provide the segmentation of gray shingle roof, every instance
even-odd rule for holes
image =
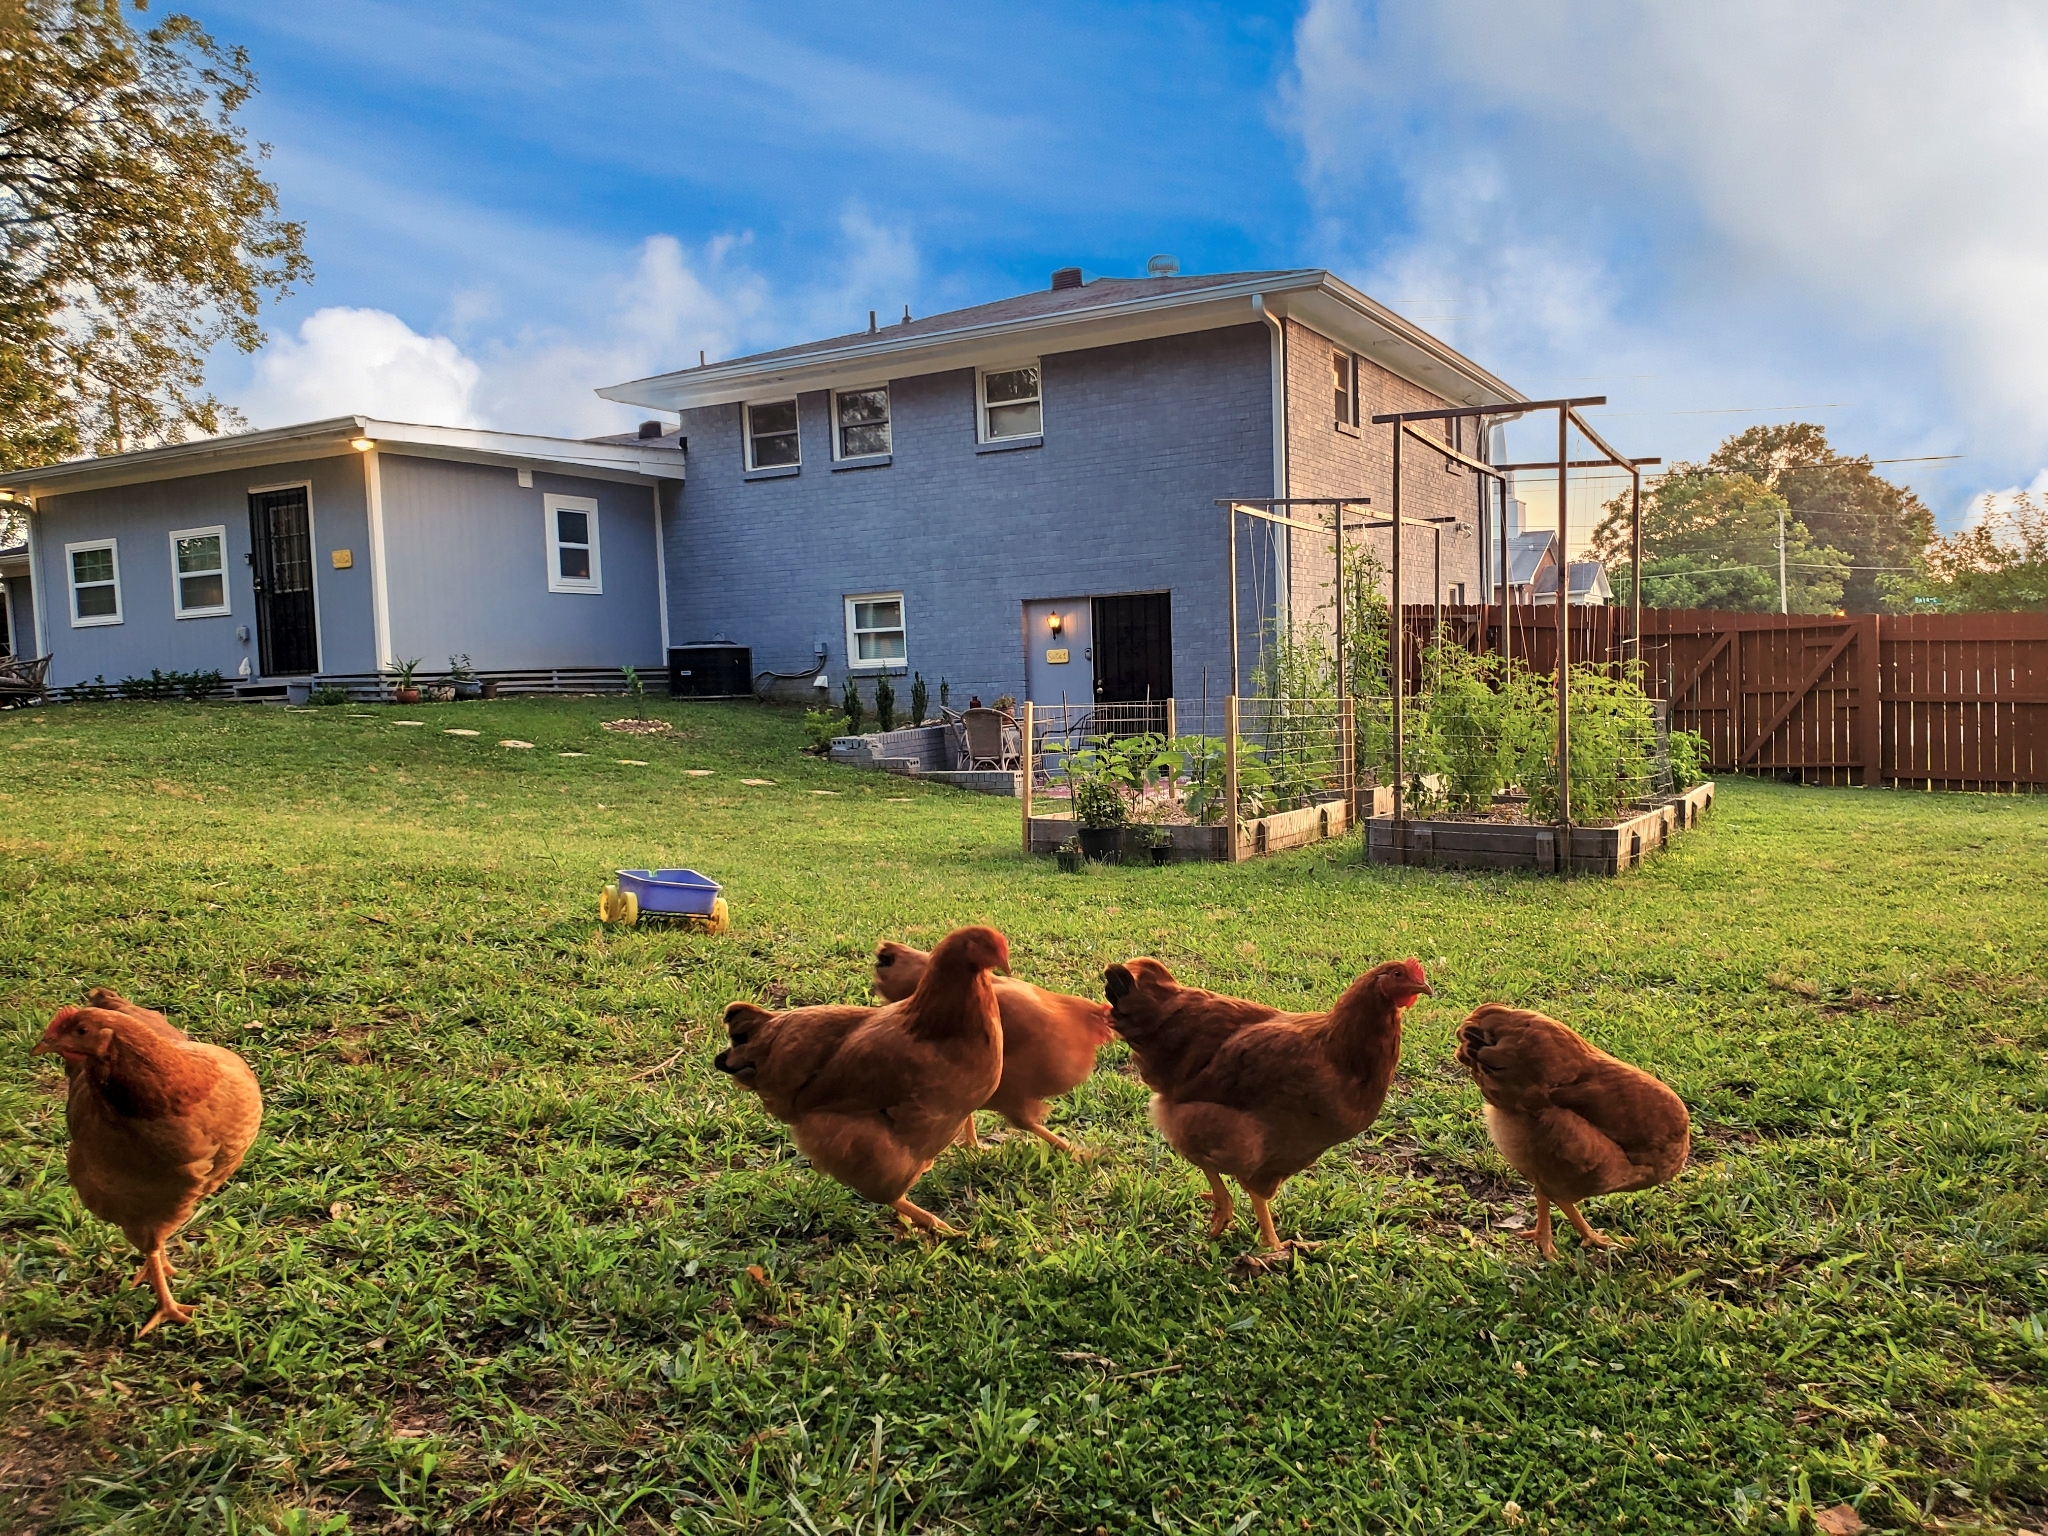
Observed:
[[[891,340],[941,334],[966,327],[1038,318],[1140,298],[1302,275],[1298,272],[1271,271],[1147,278],[1098,278],[1071,289],[1035,291],[988,303],[901,322],[879,324],[875,336]],[[791,360],[855,345],[870,337],[867,331],[860,331],[733,359],[722,365],[747,365]]]

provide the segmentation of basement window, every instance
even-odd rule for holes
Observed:
[[[544,514],[548,550],[548,588],[552,592],[602,594],[597,502],[591,498],[551,494],[544,496]]]
[[[71,627],[90,627],[123,623],[116,541],[106,540],[66,545],[66,554],[71,600]]]
[[[179,620],[227,615],[231,611],[225,577],[225,526],[174,531],[169,535],[173,560],[174,614]]]
[[[907,656],[903,595],[897,592],[849,595],[845,600],[847,635],[847,651],[850,668],[876,670],[903,666]]]
[[[983,371],[978,376],[978,387],[982,442],[1037,435],[1042,432],[1042,404],[1040,367],[1034,362],[1025,366],[1008,369]]]
[[[888,455],[892,452],[889,389],[881,387],[836,392],[833,397],[837,459],[849,459]]]
[[[746,406],[747,430],[747,466],[749,470],[800,465],[800,441],[797,401],[790,400]]]

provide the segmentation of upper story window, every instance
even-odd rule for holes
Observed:
[[[228,615],[230,608],[225,576],[225,526],[174,531],[169,535],[173,560],[174,608],[175,618],[184,619]]]
[[[1041,434],[1042,430],[1041,378],[1039,365],[1034,362],[1028,365],[1009,369],[983,371],[978,376],[979,407],[982,441],[988,441]]]
[[[542,498],[548,545],[548,590],[556,592],[602,594],[598,504],[593,498],[548,494]]]
[[[65,546],[71,598],[71,623],[74,628],[123,623],[116,541],[106,540]]]
[[[847,459],[891,454],[892,448],[889,389],[882,387],[837,392],[833,395],[836,458]]]
[[[800,465],[800,445],[797,401],[791,400],[749,405],[745,408],[747,436],[747,469],[752,469]]]
[[[849,665],[855,669],[880,669],[903,665],[907,654],[903,595],[898,592],[851,595],[845,599]]]
[[[1352,426],[1358,425],[1357,357],[1347,351],[1333,354],[1334,420],[1339,423]]]

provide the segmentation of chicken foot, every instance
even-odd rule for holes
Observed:
[[[981,1145],[974,1116],[971,1112],[962,1122],[954,1138],[954,1144],[977,1149]]]
[[[151,1271],[150,1259],[146,1256],[128,1283],[128,1289],[144,1284],[149,1278]],[[174,1278],[178,1272],[165,1253],[160,1250],[162,1269],[167,1278]]]
[[[1537,1221],[1534,1230],[1517,1233],[1517,1237],[1532,1240],[1545,1260],[1557,1258],[1551,1213],[1552,1199],[1539,1187],[1536,1191]],[[1555,1202],[1585,1243],[1592,1247],[1605,1248],[1617,1246],[1617,1241],[1598,1232],[1590,1227],[1574,1202],[1560,1200]]]
[[[1321,1245],[1314,1242],[1298,1239],[1284,1240],[1279,1237],[1271,1215],[1270,1199],[1248,1189],[1247,1194],[1252,1204],[1266,1249],[1260,1254],[1247,1256],[1241,1261],[1246,1267],[1254,1270],[1263,1269],[1290,1259],[1295,1251],[1310,1251]]]
[[[891,1208],[901,1218],[915,1227],[941,1237],[961,1237],[961,1232],[933,1214],[911,1202],[906,1194],[893,1202]]]
[[[1213,1170],[1205,1170],[1210,1183],[1210,1191],[1202,1197],[1212,1204],[1212,1214],[1207,1236],[1212,1240],[1219,1239],[1228,1228],[1234,1216],[1234,1204],[1231,1194],[1218,1173]]]
[[[178,1303],[171,1291],[167,1272],[170,1267],[160,1244],[145,1257],[143,1269],[157,1297],[157,1308],[136,1335],[138,1339],[148,1334],[163,1322],[187,1323],[192,1319],[195,1309]]]

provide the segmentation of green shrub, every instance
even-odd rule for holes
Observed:
[[[1649,793],[1654,742],[1654,714],[1650,699],[1630,680],[1612,677],[1602,668],[1574,665],[1571,676],[1570,819],[1574,824],[1593,825],[1614,821],[1623,807]],[[1555,698],[1550,679],[1534,679],[1517,696],[1519,779],[1528,795],[1528,812],[1535,821],[1555,821],[1559,807],[1555,755]],[[1534,684],[1545,689],[1541,706],[1533,702]]]
[[[925,723],[929,710],[929,696],[927,687],[920,674],[914,673],[910,702],[910,724],[914,727],[920,727]]]
[[[1072,791],[1072,802],[1075,820],[1080,827],[1095,829],[1122,827],[1129,821],[1128,807],[1122,790],[1114,780],[1106,775],[1098,774],[1074,779]]]
[[[317,706],[330,706],[346,704],[350,701],[350,696],[345,689],[329,685],[313,688],[308,697],[308,703]]]
[[[864,704],[858,691],[855,679],[849,675],[845,681],[842,697],[841,709],[847,720],[847,734],[861,734],[864,711]]]
[[[804,716],[806,743],[804,750],[821,755],[828,753],[834,738],[845,733],[846,721],[844,716],[832,711],[806,709]]]
[[[878,730],[885,732],[892,731],[896,727],[895,693],[887,673],[877,676],[874,692],[874,701]]]
[[[1673,791],[1682,793],[1705,781],[1710,770],[1711,750],[1707,739],[1699,733],[1685,730],[1672,730],[1668,736],[1668,757]]]

